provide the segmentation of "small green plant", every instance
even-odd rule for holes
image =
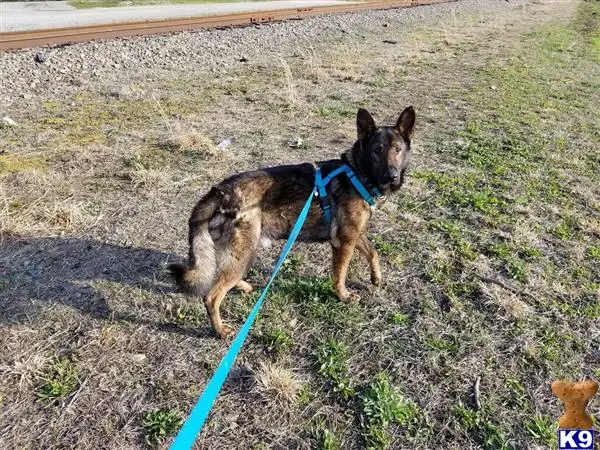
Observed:
[[[409,324],[410,322],[410,318],[408,315],[398,312],[394,313],[392,313],[389,318],[390,322],[395,325],[400,325],[405,326]]]
[[[300,254],[293,253],[287,257],[282,266],[281,271],[282,275],[289,276],[293,276],[297,275],[301,267],[304,262],[304,257]]]
[[[388,375],[384,373],[380,373],[376,377],[373,383],[364,390],[360,397],[364,422],[363,437],[365,441],[365,447],[368,449],[386,449],[390,444],[391,439],[387,430],[388,426],[392,423],[406,424],[416,419],[418,410],[416,406],[409,402],[405,401],[399,391],[391,385]]]
[[[519,251],[519,255],[529,260],[534,260],[542,256],[540,250],[534,247],[524,246],[526,247],[522,247]]]
[[[334,392],[338,393],[345,399],[352,397],[355,393],[351,380],[348,378],[347,373],[346,361],[347,357],[347,347],[342,343],[334,339],[329,339],[318,346],[316,353],[318,368],[318,372],[330,382],[333,388]]]
[[[567,240],[571,238],[572,236],[572,229],[570,224],[568,220],[564,219],[566,220],[561,221],[553,230],[553,234],[559,238],[563,240]]]
[[[371,235],[370,239],[375,247],[379,252],[382,256],[388,256],[396,253],[398,249],[397,246],[384,240],[384,239],[376,235]]]
[[[556,426],[549,417],[540,415],[535,415],[531,420],[525,423],[525,428],[531,436],[535,438],[536,440],[548,445],[552,448],[555,448],[556,438],[556,432],[557,428]]]
[[[309,384],[304,384],[306,385],[302,386],[298,392],[297,397],[298,404],[303,406],[308,405],[314,400],[315,396],[315,395],[311,390]]]
[[[485,450],[508,449],[507,441],[502,435],[500,427],[487,418],[481,411],[477,412],[467,407],[461,402],[453,407],[451,411],[453,416],[457,419],[461,427],[474,435],[475,439]]]
[[[205,319],[201,311],[194,307],[180,307],[175,310],[173,314],[174,318],[176,322],[182,325],[193,326],[198,326],[204,323]]]
[[[589,246],[586,251],[586,255],[590,258],[596,260],[600,260],[600,246]]]
[[[524,262],[515,258],[510,258],[506,265],[506,268],[510,276],[514,279],[522,283],[526,282],[527,280],[526,267]]]
[[[325,278],[311,277],[299,278],[292,280],[283,280],[281,284],[280,292],[291,297],[295,300],[301,301],[312,300],[312,299],[319,300],[336,299],[331,280]]]
[[[332,111],[329,108],[325,107],[318,107],[316,111],[318,115],[319,115],[322,117],[327,117],[331,115],[332,115]]]
[[[62,357],[54,357],[51,362],[42,378],[42,383],[37,393],[38,398],[42,401],[47,401],[65,397],[73,392],[77,386],[79,370],[76,364],[70,358]]]
[[[316,450],[338,450],[341,448],[339,443],[335,436],[329,429],[325,428],[323,424],[319,424],[311,429],[311,432],[313,444],[312,448]]]
[[[511,256],[511,251],[508,245],[504,244],[491,244],[488,249],[491,254],[497,257],[502,260],[508,260]]]
[[[314,319],[321,320],[332,326],[348,328],[352,325],[359,322],[364,313],[363,305],[356,303],[348,305],[339,301],[336,296],[330,279],[326,278],[312,277],[304,277],[302,278],[297,278],[281,280],[278,294],[289,297],[302,304],[302,310],[309,318]]]
[[[460,343],[458,337],[454,335],[449,335],[445,336],[439,336],[441,337],[430,336],[425,338],[425,345],[434,350],[442,352],[454,353],[457,352],[460,347]]]
[[[123,159],[123,163],[125,167],[132,168],[137,170],[144,169],[151,169],[150,165],[145,162],[143,157],[141,155],[137,154],[137,155]]]
[[[183,423],[183,418],[181,412],[177,409],[160,409],[148,413],[143,417],[142,425],[145,431],[145,439],[151,446],[159,443],[166,437],[172,435],[179,430]]]
[[[541,351],[541,356],[549,361],[558,361],[561,352],[560,345],[560,341],[564,342],[567,336],[561,336],[555,332],[552,328],[547,328],[538,336],[540,337]]]
[[[528,408],[529,404],[527,391],[526,390],[522,383],[520,383],[518,379],[510,375],[506,377],[505,383],[507,388],[509,392],[509,396],[507,400],[507,405],[519,408],[520,410],[524,410]]]
[[[261,335],[261,339],[263,342],[267,351],[275,355],[278,355],[291,348],[293,344],[293,340],[290,334],[286,331],[282,329],[274,329],[266,332]]]

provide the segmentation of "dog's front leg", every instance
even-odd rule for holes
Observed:
[[[345,236],[340,238],[337,246],[333,246],[333,280],[334,288],[339,299],[343,302],[348,302],[360,299],[359,298],[358,294],[348,292],[345,285],[349,264],[355,248],[357,240],[354,236]]]

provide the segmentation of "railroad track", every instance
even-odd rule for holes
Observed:
[[[176,19],[136,22],[125,22],[113,24],[87,26],[28,31],[21,31],[0,33],[0,50],[5,51],[15,50],[52,45],[67,44],[102,39],[157,34],[163,34],[187,30],[207,28],[221,28],[247,26],[264,23],[298,19],[320,15],[353,12],[368,10],[375,10],[399,8],[447,2],[457,0],[388,0],[342,5],[287,9],[246,13],[239,13],[215,16],[205,16],[183,19]]]

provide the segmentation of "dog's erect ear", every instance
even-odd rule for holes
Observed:
[[[395,127],[402,136],[409,139],[412,137],[413,131],[414,126],[416,118],[415,112],[413,107],[409,106],[402,112],[395,126]]]
[[[369,112],[365,109],[358,109],[357,118],[357,131],[359,139],[370,136],[375,132],[376,128],[375,122]]]

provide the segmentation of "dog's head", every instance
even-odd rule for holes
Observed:
[[[369,112],[364,109],[359,109],[357,115],[357,125],[358,139],[353,148],[353,158],[359,169],[367,178],[383,192],[397,191],[403,183],[405,174],[409,164],[411,155],[411,138],[415,122],[415,111],[411,105],[403,111],[394,126],[377,126]]]

